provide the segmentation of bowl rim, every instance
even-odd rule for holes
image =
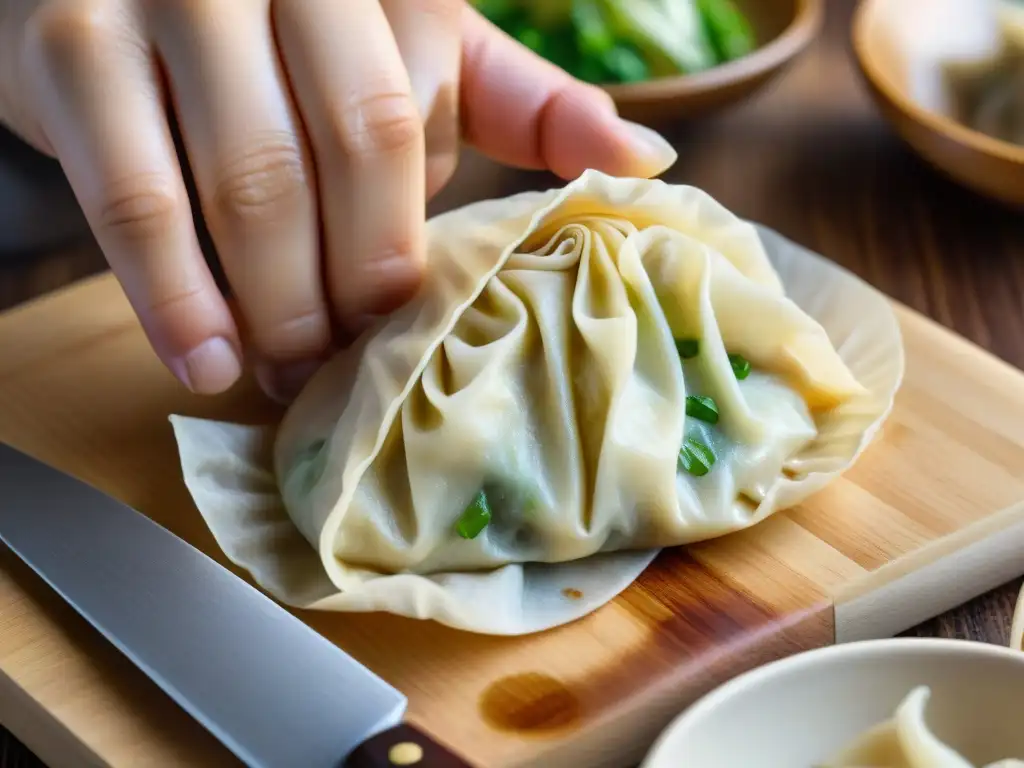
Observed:
[[[598,85],[616,100],[623,99],[653,99],[675,97],[683,90],[690,94],[705,93],[759,76],[780,66],[800,53],[816,37],[824,21],[825,0],[794,0],[796,7],[793,17],[781,33],[764,45],[757,48],[745,56],[694,74],[680,74],[632,83],[618,83]]]
[[[825,663],[838,656],[853,659],[870,659],[882,656],[913,656],[937,654],[942,655],[952,654],[967,658],[999,659],[1012,664],[1024,666],[1024,652],[1007,647],[973,640],[928,637],[902,638],[897,637],[848,642],[811,649],[762,665],[737,676],[717,687],[678,714],[664,729],[649,749],[640,768],[656,768],[654,761],[680,730],[691,728],[693,723],[699,723],[710,713],[743,691],[777,677],[783,677],[793,672]]]
[[[875,89],[890,103],[912,120],[935,133],[941,134],[977,152],[1017,164],[1024,164],[1024,147],[989,136],[940,113],[927,109],[890,86],[873,56],[869,42],[868,27],[869,14],[882,0],[859,0],[854,11],[851,36],[854,55],[864,75]]]

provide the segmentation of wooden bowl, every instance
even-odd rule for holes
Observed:
[[[1024,205],[1024,148],[986,135],[970,128],[941,113],[923,106],[911,96],[911,77],[905,45],[908,34],[921,34],[918,30],[928,28],[906,24],[900,15],[906,12],[908,0],[861,0],[854,17],[852,36],[856,61],[870,92],[881,112],[897,133],[924,160],[950,177],[977,192],[1012,205]]]
[[[622,117],[646,124],[656,124],[703,115],[743,99],[763,86],[805,49],[821,29],[824,15],[824,0],[737,0],[737,4],[751,22],[759,47],[749,55],[696,74],[661,78],[637,83],[603,86],[613,98]]]
[[[1024,685],[1024,653],[983,643],[940,639],[885,639],[842,644],[803,653],[755,669],[714,690],[679,716],[657,741],[640,768],[788,768],[823,764],[873,725],[890,719],[905,696],[918,686],[928,686],[932,693],[926,705],[926,721],[935,734],[977,766],[1024,755],[1024,728],[1020,728],[1020,700]]]

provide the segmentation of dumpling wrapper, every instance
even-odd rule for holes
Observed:
[[[976,768],[957,752],[940,740],[930,729],[925,718],[927,704],[931,694],[928,686],[919,686],[910,692],[898,707],[892,719],[883,722],[858,737],[855,742],[819,768]],[[1024,760],[1006,759],[989,764],[983,768],[1024,768]]]
[[[1024,587],[1022,587],[1018,594],[1011,622],[1011,627],[1008,646],[1012,649],[1020,651],[1024,651]]]
[[[766,229],[742,221],[700,190],[648,180],[614,179],[590,170],[566,188],[474,204],[430,220],[428,226],[430,271],[420,296],[326,365],[289,410],[279,430],[172,417],[187,486],[220,546],[265,589],[286,604],[319,610],[386,611],[483,633],[521,634],[558,626],[591,612],[630,585],[663,546],[703,540],[747,527],[817,491],[852,464],[887,417],[904,370],[899,328],[888,300],[851,274]],[[496,510],[491,525],[473,541],[454,536],[454,522],[482,484],[502,482],[515,509]],[[685,434],[713,444],[719,460],[702,479],[678,472],[677,455]],[[713,394],[722,418],[714,428],[684,415],[686,394]],[[701,355],[681,365],[673,339],[701,336]],[[741,353],[755,369],[744,382],[734,378],[726,353]]]

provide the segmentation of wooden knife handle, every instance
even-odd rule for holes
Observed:
[[[354,750],[345,760],[340,768],[473,768],[470,764],[458,757],[424,733],[408,723],[403,723],[369,739]]]

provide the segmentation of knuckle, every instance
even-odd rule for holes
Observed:
[[[246,150],[243,155],[226,167],[214,191],[214,208],[218,215],[229,222],[244,223],[273,214],[280,216],[290,214],[306,201],[309,191],[306,173],[301,152],[294,141],[276,140],[261,142]]]
[[[63,51],[76,46],[82,42],[99,38],[104,35],[104,23],[94,7],[85,3],[79,6],[58,4],[44,5],[29,18],[26,27],[27,39],[41,51]]]
[[[463,0],[419,0],[418,6],[423,13],[439,21],[446,26],[457,26],[461,20],[464,9],[464,4]]]
[[[423,127],[419,112],[410,94],[397,91],[385,90],[361,96],[352,100],[343,111],[335,126],[336,140],[347,156],[371,156],[404,154],[423,142]]]
[[[146,307],[147,313],[169,324],[183,317],[192,317],[196,315],[196,311],[203,303],[205,292],[203,288],[198,286],[187,286],[174,291],[152,296]]]
[[[117,24],[103,4],[94,2],[57,2],[42,5],[27,21],[25,29],[25,39],[28,50],[37,52],[46,60],[52,59],[61,60],[71,52],[96,49],[106,45],[118,37]]]
[[[170,280],[154,280],[151,274],[149,279],[141,281],[129,279],[126,285],[131,302],[146,332],[154,342],[158,354],[176,357],[193,349],[204,340],[225,333],[224,320],[217,306],[220,301],[220,294],[199,282],[191,282],[186,279]]]
[[[101,227],[121,240],[133,242],[153,240],[165,235],[175,227],[184,209],[182,201],[169,180],[151,174],[131,178],[113,185],[107,191],[99,208],[98,216]]]
[[[186,23],[208,23],[218,15],[218,5],[223,10],[222,0],[178,0],[169,3],[165,0],[147,0],[147,5],[157,12],[173,12],[182,21]]]

